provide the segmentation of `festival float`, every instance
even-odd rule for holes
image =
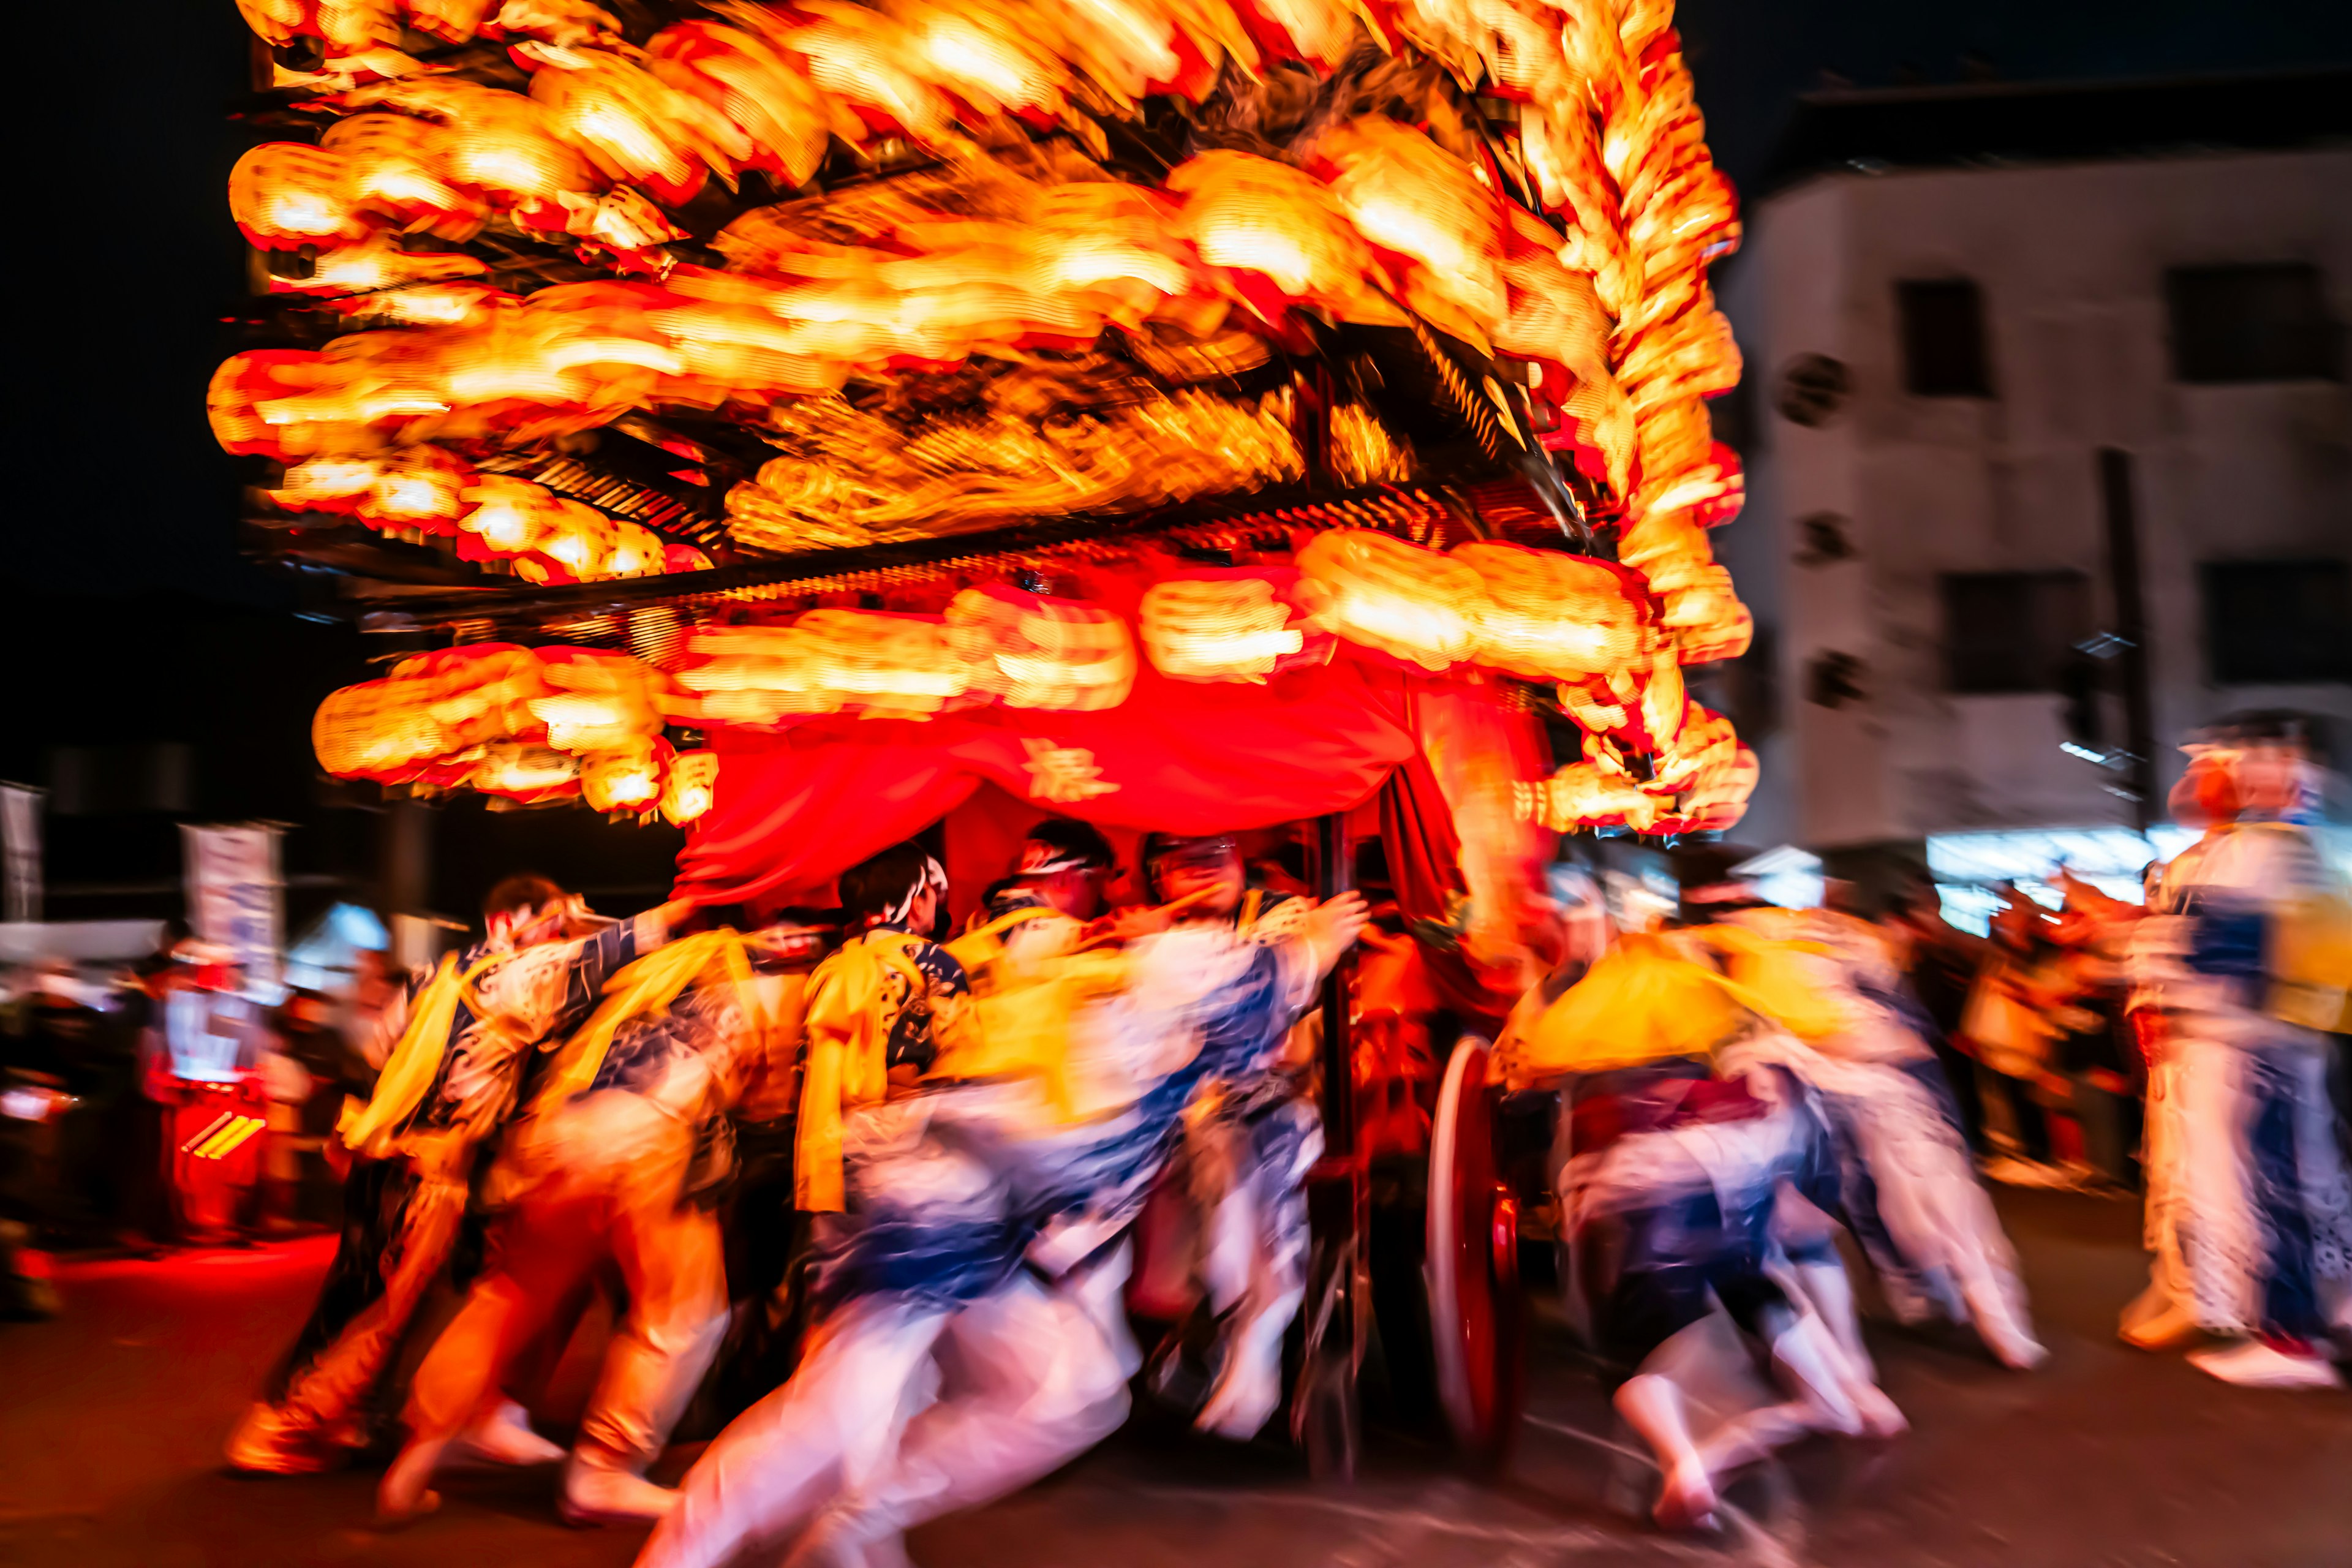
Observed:
[[[958,879],[1047,811],[1122,830],[1240,831],[1305,823],[1321,889],[1348,885],[1358,841],[1377,839],[1413,946],[1411,1008],[1490,1030],[1516,993],[1555,834],[1595,828],[1667,837],[1724,829],[1740,816],[1756,768],[1727,721],[1689,695],[1688,671],[1743,652],[1751,626],[1707,540],[1740,506],[1741,471],[1706,413],[1740,369],[1706,270],[1738,239],[1733,193],[1710,162],[1668,5],[1643,0],[810,0],[702,5],[540,0],[238,0],[257,37],[256,144],[235,165],[229,204],[255,254],[258,302],[206,395],[216,438],[251,466],[247,530],[363,626],[426,646],[319,710],[313,740],[327,772],[418,795],[461,791],[681,824],[680,890],[755,911],[814,901],[846,866],[941,821]],[[1438,1391],[1464,1442],[1494,1452],[1508,1428],[1513,1196],[1496,1166],[1483,1052],[1472,1042],[1421,1086],[1423,1115],[1359,1128],[1361,1098],[1396,1067],[1349,1044],[1370,984],[1327,1000],[1318,1280],[1295,1430],[1343,1463],[1366,1312],[1366,1169],[1376,1156],[1424,1163]]]

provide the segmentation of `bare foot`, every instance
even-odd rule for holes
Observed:
[[[1908,1430],[1907,1419],[1891,1398],[1874,1384],[1857,1382],[1849,1391],[1861,1421],[1861,1435],[1872,1438],[1891,1438]]]
[[[1678,1464],[1666,1473],[1659,1500],[1654,1510],[1654,1517],[1661,1528],[1670,1531],[1715,1529],[1717,1500],[1711,1479],[1703,1463],[1690,1461]]]
[[[526,1412],[516,1402],[504,1402],[458,1439],[450,1455],[454,1462],[488,1464],[521,1468],[556,1464],[565,1457],[565,1449],[531,1431]]]
[[[397,1528],[433,1511],[440,1503],[439,1496],[428,1488],[446,1444],[436,1441],[413,1442],[402,1450],[386,1471],[378,1488],[375,1520],[381,1528]]]
[[[2162,1351],[2187,1343],[2199,1336],[2200,1328],[2192,1310],[2175,1302],[2154,1313],[2136,1316],[2127,1308],[2125,1323],[2117,1336],[2126,1344],[2147,1351]]]

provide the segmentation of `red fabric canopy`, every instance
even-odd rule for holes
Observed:
[[[838,718],[806,722],[777,733],[714,729],[709,743],[722,757],[713,808],[696,824],[679,862],[678,890],[707,901],[775,904],[814,897],[842,870],[936,822],[986,781],[1056,813],[1108,826],[1191,833],[1249,829],[1349,809],[1370,797],[1396,764],[1416,754],[1406,676],[1343,658],[1257,685],[1172,682],[1145,665],[1127,701],[1094,713],[985,709],[921,721]]]

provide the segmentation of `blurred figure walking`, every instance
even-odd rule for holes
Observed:
[[[2175,815],[2206,833],[2167,868],[2133,942],[2134,1008],[2153,1055],[2147,1146],[2150,1285],[2122,1314],[2122,1337],[2147,1349],[2183,1342],[2200,1331],[2234,1342],[2190,1355],[2199,1369],[2234,1384],[2280,1388],[2342,1387],[2328,1340],[2352,1332],[2352,1194],[2327,1087],[2329,1031],[2343,1028],[2352,967],[2352,898],[2296,819],[2308,795],[2307,761],[2292,737],[2265,727],[2221,731],[2197,746],[2171,800]]]

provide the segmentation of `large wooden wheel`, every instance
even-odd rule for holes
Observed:
[[[1523,1373],[1521,1355],[1522,1318],[1517,1265],[1517,1204],[1500,1174],[1495,1145],[1497,1091],[1487,1080],[1491,1051],[1484,1041],[1466,1037],[1457,1046],[1444,1073],[1433,1122],[1429,1170],[1424,1271],[1430,1300],[1433,1358],[1438,1396],[1450,1429],[1465,1453],[1483,1464],[1498,1466],[1507,1458],[1519,1415]]]

